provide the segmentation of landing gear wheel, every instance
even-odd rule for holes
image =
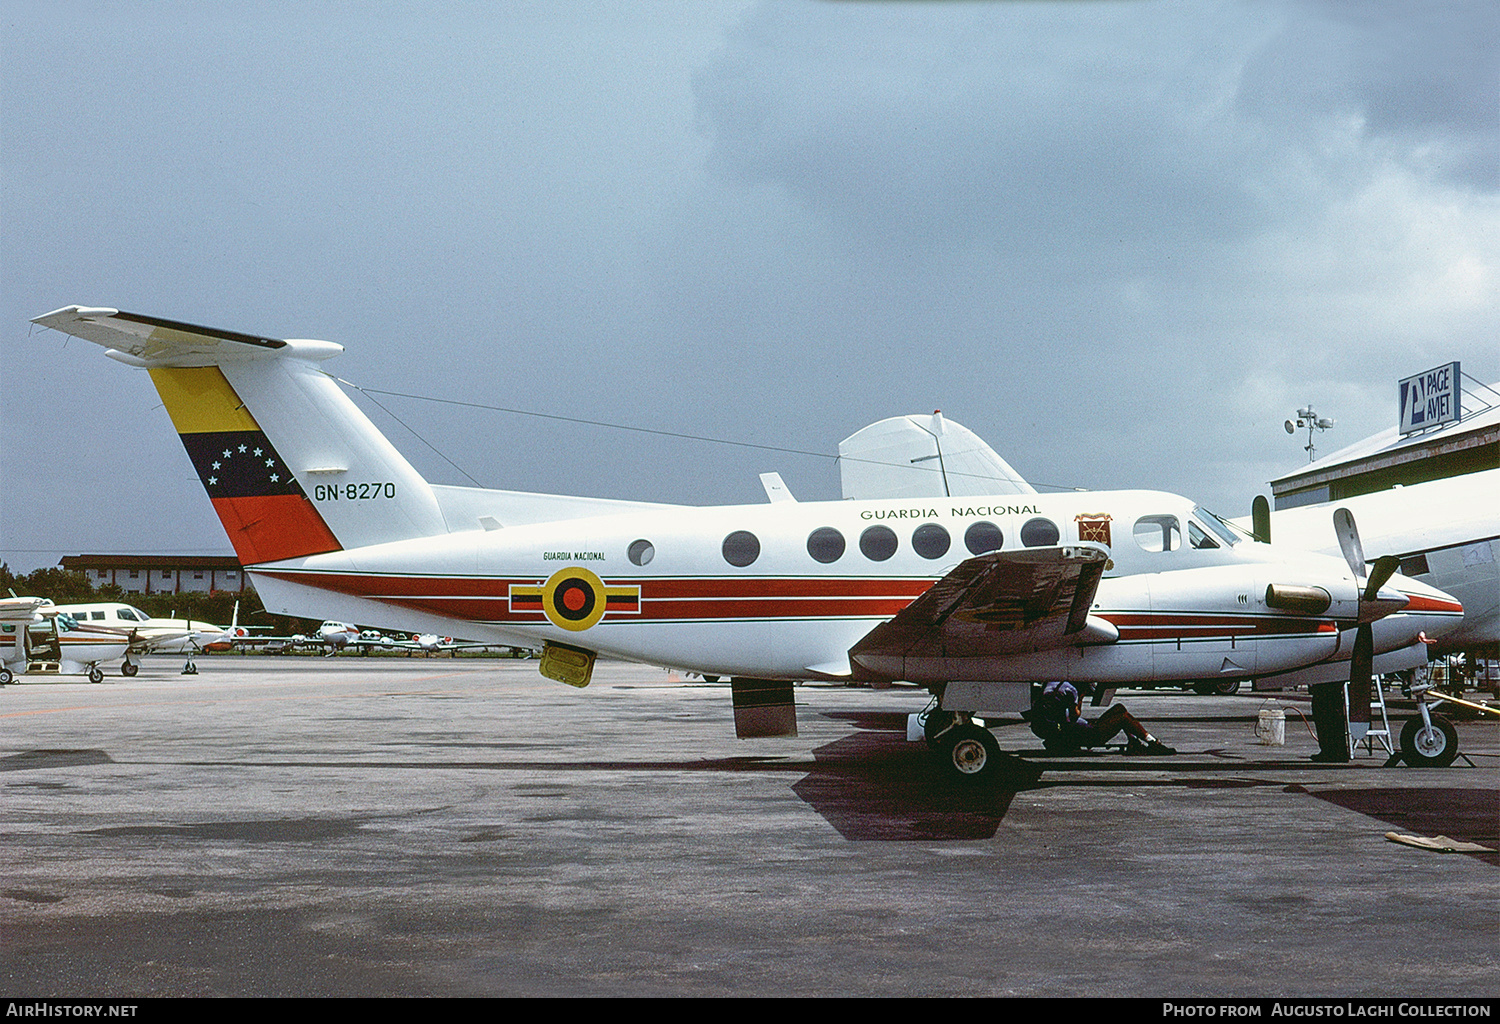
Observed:
[[[0,686],[9,686],[14,680],[14,674],[8,669],[4,668],[0,668]]]
[[[1455,727],[1444,717],[1432,714],[1430,727],[1425,726],[1420,717],[1408,720],[1401,733],[1400,746],[1404,760],[1412,767],[1446,767],[1452,764],[1458,753],[1458,739]]]
[[[90,683],[98,684],[103,682],[104,676],[103,672],[96,666],[92,666],[89,670],[87,677]]]
[[[955,778],[965,783],[977,783],[993,777],[1003,756],[996,739],[988,729],[968,723],[955,726],[943,734],[940,752],[945,769]]]
[[[1232,695],[1238,692],[1242,683],[1238,680],[1217,679],[1215,680],[1201,680],[1192,684],[1192,691],[1199,695]]]
[[[947,738],[947,732],[952,727],[956,717],[954,713],[935,707],[926,712],[923,722],[924,738],[930,750],[941,751]]]
[[[121,674],[127,677],[133,677],[139,673],[139,665],[127,661],[121,664]]]

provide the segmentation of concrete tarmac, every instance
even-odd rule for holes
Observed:
[[[1259,745],[1252,732],[1262,697],[1123,691],[1119,699],[1181,753],[1164,759],[1101,753],[1049,759],[1019,719],[995,725],[1001,746],[1047,766],[1038,782],[971,793],[944,780],[922,744],[904,741],[905,716],[926,702],[916,691],[800,686],[798,739],[736,741],[728,688],[643,667],[603,663],[583,692],[540,678],[534,662],[468,658],[200,657],[201,674],[181,677],[177,659],[151,657],[134,680],[25,682],[0,691],[0,996],[818,996],[1491,997],[1497,995],[1497,854],[1438,854],[1387,841],[1386,832],[1443,835],[1500,849],[1500,730],[1491,722],[1459,722],[1460,746],[1475,762],[1442,769],[1383,768],[1384,752],[1341,767],[1309,764],[1315,745],[1301,715],[1289,711],[1285,747]]]

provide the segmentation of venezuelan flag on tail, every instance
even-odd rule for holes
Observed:
[[[484,528],[615,511],[633,504],[432,485],[407,461],[321,367],[344,350],[340,344],[310,339],[277,339],[99,307],[69,306],[35,318],[33,322],[103,346],[114,361],[148,370],[241,562],[250,566]]]
[[[336,550],[341,546],[302,489],[293,473],[217,366],[198,367],[155,367],[148,370],[242,565],[250,565]]]

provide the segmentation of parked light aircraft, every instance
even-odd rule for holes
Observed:
[[[1186,498],[1154,491],[1033,494],[694,507],[433,485],[422,478],[320,367],[343,346],[322,341],[272,339],[101,308],[70,306],[34,321],[102,345],[113,359],[148,370],[226,531],[269,609],[295,615],[328,608],[354,621],[401,622],[403,628],[541,649],[544,675],[586,686],[597,654],[730,678],[740,735],[795,734],[792,681],[822,679],[915,683],[942,701],[931,742],[950,771],[969,780],[991,777],[1001,760],[997,741],[973,716],[1028,708],[1032,681],[1059,679],[1116,685],[1145,680],[1269,677],[1326,662],[1367,678],[1374,655],[1417,649],[1461,620],[1461,605],[1438,589],[1394,573],[1392,560],[1341,559],[1253,543]]]
[[[130,643],[129,637],[114,631],[96,629],[81,625],[46,598],[12,597],[0,600],[0,686],[9,685],[18,676],[29,672],[66,675],[85,675],[94,683],[103,682],[101,664],[124,656]]]
[[[327,654],[334,654],[350,646],[375,645],[376,641],[374,637],[366,637],[359,627],[346,622],[325,619],[314,634],[298,634],[287,636],[256,634],[252,630],[261,627],[242,627],[237,625],[231,629],[228,641],[234,646],[254,647],[261,646],[274,646],[278,648],[307,646],[327,648]]]
[[[108,630],[127,636],[129,644],[121,665],[121,673],[128,677],[138,674],[141,656],[152,653],[182,654],[187,657],[184,674],[197,674],[192,657],[212,644],[230,638],[230,629],[186,619],[157,619],[130,605],[113,602],[57,606],[56,610],[71,616],[81,625],[97,630]]]

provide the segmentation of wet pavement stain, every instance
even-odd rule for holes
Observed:
[[[0,758],[0,771],[34,770],[114,763],[112,758],[103,750],[89,749],[43,749],[27,751]]]
[[[366,823],[359,819],[279,819],[281,820],[211,822],[175,825],[153,825],[123,826],[85,831],[79,834],[118,837],[164,838],[173,837],[206,841],[241,841],[257,843],[292,842],[316,842],[348,837],[356,833]]]

